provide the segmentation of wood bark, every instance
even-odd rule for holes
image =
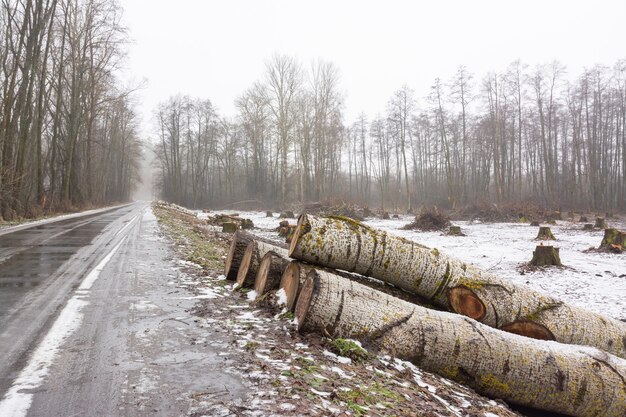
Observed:
[[[366,346],[412,362],[421,368],[470,386],[482,394],[521,405],[576,416],[626,416],[626,361],[594,348],[563,345],[547,341],[535,341],[488,327],[469,318],[416,306],[325,271],[311,271],[304,285],[296,307],[296,317],[300,331],[317,331],[334,338],[353,338],[364,342]]]
[[[280,247],[275,242],[270,243],[264,240],[258,240],[256,238],[248,244],[242,258],[237,275],[236,281],[239,287],[248,287],[253,286],[263,257],[267,252],[273,252],[284,257],[288,257],[287,249]]]
[[[320,218],[304,214],[299,218],[298,227],[290,247],[290,257],[323,266],[354,272],[390,283],[404,290],[421,296],[431,303],[450,311],[466,315],[492,327],[522,334],[530,337],[537,336],[569,344],[593,346],[621,357],[626,357],[626,323],[577,307],[568,305],[555,298],[535,291],[527,287],[514,284],[493,274],[414,242],[369,227],[345,218]]]
[[[283,273],[291,261],[287,257],[277,254],[276,252],[270,251],[265,254],[261,260],[255,280],[254,285],[254,289],[258,296],[260,296],[279,287]]]

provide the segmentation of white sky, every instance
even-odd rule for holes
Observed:
[[[618,59],[626,58],[626,0],[563,1],[559,0],[431,0],[427,1],[291,0],[119,0],[125,9],[124,22],[130,28],[131,42],[125,77],[135,82],[145,79],[147,83],[138,95],[145,134],[149,133],[152,114],[159,102],[179,93],[212,100],[222,116],[235,116],[233,100],[263,74],[265,62],[276,52],[296,56],[306,67],[316,58],[333,61],[341,70],[341,87],[345,94],[345,120],[351,123],[362,110],[371,117],[385,111],[387,101],[395,90],[406,84],[415,90],[418,98],[425,97],[435,77],[447,80],[461,63],[480,78],[490,71],[503,71],[511,61],[519,59],[532,66],[558,59],[576,76],[583,67],[598,63],[612,66]]]

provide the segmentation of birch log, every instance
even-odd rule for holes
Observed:
[[[289,264],[290,262],[288,258],[280,255],[273,251],[268,252],[262,257],[254,283],[254,291],[260,296],[279,287],[283,273]]]
[[[273,242],[269,243],[265,240],[260,240],[256,238],[248,244],[242,258],[237,275],[236,281],[239,287],[248,287],[253,286],[263,257],[267,252],[273,252],[284,257],[288,256],[288,250],[277,245]]]
[[[284,291],[285,305],[289,311],[293,311],[301,288],[305,281],[308,273],[312,270],[323,270],[346,279],[352,280],[364,285],[408,302],[430,308],[438,308],[429,304],[422,298],[414,294],[410,293],[379,280],[355,274],[337,270],[332,270],[322,267],[303,263],[299,261],[291,261],[282,276],[280,284],[280,289]]]
[[[308,275],[297,303],[295,312],[300,331],[315,331],[335,337],[357,339],[378,350],[412,362],[422,368],[470,386],[482,394],[521,405],[580,417],[622,417],[626,415],[626,360],[591,347],[571,346],[548,341],[533,340],[491,328],[469,318],[446,312],[435,311],[406,302],[325,271],[312,271]]]
[[[376,278],[423,297],[430,302],[447,310],[468,316],[492,327],[538,339],[555,340],[561,343],[592,346],[624,358],[626,354],[626,323],[566,304],[556,298],[542,294],[524,286],[514,284],[473,266],[411,241],[369,227],[350,219],[334,217],[323,218],[302,214],[290,248],[290,257],[327,267],[345,270]]]

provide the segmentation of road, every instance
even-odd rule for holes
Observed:
[[[157,222],[147,203],[136,203],[85,215],[0,233],[0,416],[168,416],[191,414],[191,399],[196,392],[219,392],[220,400],[229,401],[243,398],[245,389],[237,376],[228,372],[228,360],[220,356],[216,348],[193,342],[212,334],[201,326],[184,320],[194,303],[190,291],[175,285],[180,275],[171,247],[159,234]]]

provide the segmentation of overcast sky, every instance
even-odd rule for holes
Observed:
[[[296,56],[306,67],[316,58],[333,61],[341,70],[341,87],[345,95],[346,122],[352,122],[361,111],[373,117],[385,111],[387,101],[393,92],[405,83],[414,89],[419,99],[426,96],[435,77],[449,79],[461,63],[480,78],[489,71],[502,71],[517,58],[533,66],[557,59],[566,65],[570,74],[578,74],[582,68],[598,63],[612,66],[619,58],[626,58],[626,0],[557,1],[553,0],[497,0],[361,1],[197,0],[121,0],[132,43],[130,48],[125,77],[134,82],[146,79],[145,87],[138,93],[145,131],[149,127],[153,111],[160,102],[178,93],[211,100],[223,116],[234,116],[234,99],[263,74],[265,63],[275,52]]]

